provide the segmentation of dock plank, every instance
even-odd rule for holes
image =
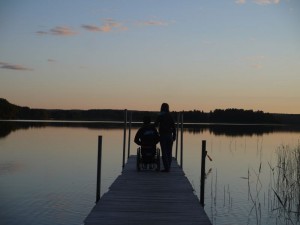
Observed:
[[[121,174],[110,187],[108,192],[104,194],[84,221],[85,225],[97,225],[101,224],[110,225],[122,225],[126,224],[131,225],[181,225],[212,225],[204,210],[201,206],[198,199],[194,193],[191,185],[184,173],[175,160],[173,160],[170,173],[164,173],[152,171],[145,171],[137,172],[135,167],[136,163],[136,156],[130,156]]]

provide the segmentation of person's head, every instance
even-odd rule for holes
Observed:
[[[169,105],[166,103],[162,103],[161,108],[161,112],[169,112]]]
[[[143,120],[144,125],[147,125],[151,123],[151,120],[150,116],[145,116],[144,115]]]

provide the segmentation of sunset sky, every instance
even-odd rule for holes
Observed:
[[[159,110],[161,102],[168,102],[171,110],[201,110],[208,112],[215,109],[236,108],[259,110],[274,113],[300,113],[300,0],[294,0],[25,0],[0,0],[0,98],[4,98],[14,104],[35,108],[58,109],[108,109]]]

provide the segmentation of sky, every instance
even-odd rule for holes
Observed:
[[[59,109],[124,109],[158,111],[162,102],[169,103],[171,111],[192,110],[202,110],[206,112],[217,109],[233,108],[259,110],[266,112],[300,114],[300,0],[294,0],[67,0],[0,0],[0,98],[5,98],[11,103],[32,108]]]

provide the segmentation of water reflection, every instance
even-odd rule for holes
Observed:
[[[220,136],[222,135],[235,137],[250,136],[260,136],[264,134],[267,134],[277,132],[298,132],[300,131],[300,127],[298,126],[273,125],[262,125],[256,124],[252,125],[246,124],[188,124],[190,125],[186,125],[186,130],[190,133],[195,133],[193,134],[202,133],[208,131],[212,134],[216,136]]]
[[[213,144],[207,149],[213,158],[213,162],[207,162],[206,199],[206,211],[214,225],[219,224],[236,224],[263,225],[270,224],[287,225],[291,224],[300,225],[300,183],[300,155],[299,134],[283,133],[284,132],[256,138],[258,143],[249,143],[253,137],[247,141],[248,137],[241,138],[235,137],[236,147],[233,151],[230,145],[224,145],[226,137],[219,137],[221,145],[217,146]],[[273,146],[277,146],[282,140],[290,145],[284,145],[277,150]],[[188,168],[184,170],[190,175],[193,171]],[[296,143],[298,144],[295,151],[293,146]],[[193,175],[194,183],[197,177]],[[199,191],[196,186],[196,193]]]
[[[95,198],[96,176],[97,141],[98,134],[103,136],[103,156],[101,192],[105,192],[121,171],[122,163],[123,129],[123,122],[116,123],[74,122],[42,122],[38,121],[24,122],[20,121],[6,122],[1,121],[0,126],[2,137],[0,141],[0,191],[0,224],[28,224],[32,225],[41,224],[81,224],[85,217],[94,205]],[[258,125],[201,124],[184,124],[184,142],[183,163],[184,171],[198,196],[200,192],[201,148],[201,141],[206,139],[208,154],[213,158],[212,162],[207,160],[206,167],[205,210],[214,225],[237,224],[235,225],[272,224],[284,225],[290,224],[280,220],[278,214],[285,212],[278,208],[281,204],[278,199],[281,199],[284,205],[285,199],[284,195],[278,194],[279,198],[275,194],[272,188],[278,193],[284,193],[286,186],[277,186],[277,181],[285,178],[285,176],[273,176],[271,168],[279,168],[275,150],[283,143],[292,145],[299,142],[300,130],[296,127]],[[135,154],[137,146],[131,141],[131,153]],[[295,204],[299,196],[299,184],[294,196]],[[297,204],[291,211],[297,211]],[[287,214],[280,217],[284,220]],[[137,131],[133,128],[132,135]],[[298,160],[295,165],[300,165]]]
[[[270,192],[272,197],[271,208],[272,212],[277,213],[277,217],[285,224],[300,224],[300,143],[298,143],[298,146],[293,149],[289,146],[280,146],[277,151],[277,158],[275,167],[270,166],[272,173],[272,181],[270,186],[271,188]]]
[[[119,128],[125,123],[123,122],[91,122],[85,121],[81,122],[73,121],[28,121],[24,120],[26,121],[0,121],[0,138],[3,138],[9,135],[10,133],[20,129],[24,129],[24,130],[32,128],[54,127],[58,127],[83,128],[95,129],[104,128],[108,128],[110,129],[115,128]],[[138,124],[140,123],[135,123]]]
[[[240,136],[257,136],[277,132],[300,132],[300,126],[296,126],[274,125],[264,125],[256,124],[252,125],[246,124],[184,124],[184,132],[195,134],[203,133],[207,131],[212,134],[218,136],[222,135],[235,137]],[[75,127],[79,128],[100,129],[118,129],[124,127],[124,122],[120,121],[111,121],[106,122],[100,121],[97,122],[91,121],[39,121],[0,121],[0,138],[3,138],[7,136],[12,132],[21,129],[25,129],[47,127]],[[130,125],[134,128],[140,127],[141,123],[135,122]]]
[[[3,175],[11,173],[16,173],[14,172],[22,171],[25,167],[26,166],[21,163],[10,161],[12,162],[6,162],[0,163],[0,176]]]
[[[102,134],[104,138],[103,144],[103,159],[104,157],[102,172],[103,183],[101,185],[101,194],[107,191],[109,187],[121,170],[122,150],[122,130],[118,129],[93,129],[66,127],[65,126],[55,127],[40,123],[24,123],[8,123],[10,135],[0,140],[0,224],[11,225],[20,224],[24,225],[51,224],[82,224],[82,222],[93,206],[95,201],[97,145],[97,136]]]

